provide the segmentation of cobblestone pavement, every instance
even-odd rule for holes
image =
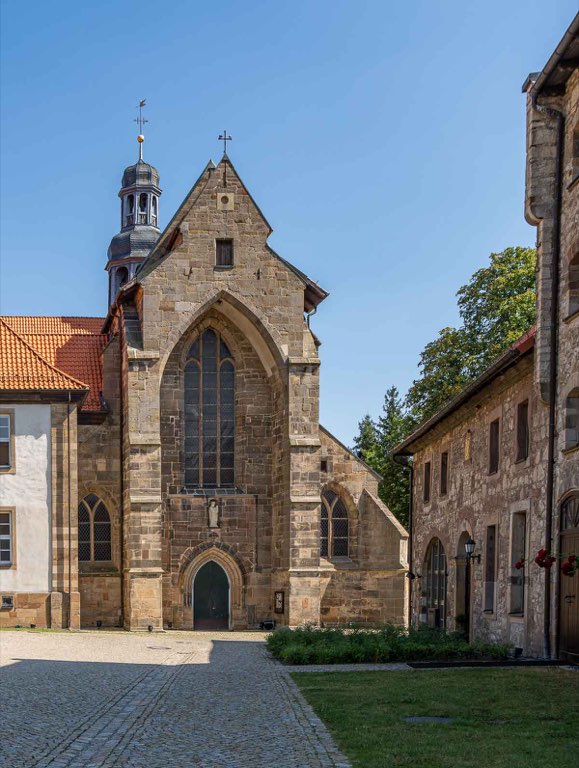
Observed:
[[[286,670],[267,656],[262,633],[172,633],[147,635],[104,632],[72,633],[0,632],[0,734],[0,768],[160,768],[186,766],[201,768],[348,768],[349,763],[335,746],[324,726],[303,698]]]

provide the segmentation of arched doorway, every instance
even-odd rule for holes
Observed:
[[[572,576],[561,573],[560,578],[559,623],[560,636],[559,641],[559,650],[561,658],[577,662],[579,658],[579,572],[575,571]],[[579,493],[571,495],[561,504],[561,524],[560,551],[564,560],[571,555],[579,556]]]
[[[200,630],[208,630],[229,629],[230,598],[230,588],[228,576],[223,568],[213,560],[209,560],[196,573],[193,584],[193,628]]]
[[[443,545],[438,538],[433,538],[430,543],[427,550],[422,575],[422,609],[424,616],[423,620],[430,626],[441,629],[446,628],[446,609],[447,575],[446,557]]]

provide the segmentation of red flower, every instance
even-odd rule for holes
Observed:
[[[544,567],[547,568],[551,568],[554,563],[556,562],[556,558],[552,556],[550,556],[545,558],[544,563]]]
[[[534,560],[537,565],[542,568],[545,567],[545,562],[544,558],[537,555]]]
[[[575,555],[571,555],[568,557],[568,561],[571,563],[575,563],[577,560],[577,556]]]
[[[514,567],[518,570],[522,569],[524,566],[524,560],[520,559],[522,560],[520,560],[516,562]]]
[[[536,561],[539,559],[544,560],[548,553],[548,549],[543,548],[539,550],[537,554]]]
[[[574,565],[573,563],[569,561],[565,561],[562,565],[561,569],[563,574],[565,575],[572,576],[574,573]]]

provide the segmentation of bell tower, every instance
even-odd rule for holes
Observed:
[[[133,278],[139,266],[144,260],[155,244],[160,234],[159,223],[159,200],[162,192],[159,186],[159,173],[154,167],[143,160],[143,145],[144,141],[143,126],[146,121],[142,116],[142,109],[145,105],[145,99],[139,103],[139,116],[136,120],[140,130],[137,140],[139,145],[139,158],[136,164],[128,166],[124,171],[119,196],[121,203],[121,229],[112,239],[108,249],[108,258],[106,269],[109,274],[109,306],[113,303],[121,286]]]

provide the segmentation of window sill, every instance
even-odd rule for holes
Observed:
[[[517,467],[526,467],[530,466],[530,455],[527,456],[519,459],[515,459],[514,465]]]
[[[524,613],[509,613],[508,616],[509,621],[513,621],[517,623],[523,622],[525,618]]]
[[[579,318],[579,309],[570,314],[564,318],[563,319],[564,324],[568,324]]]
[[[576,452],[579,452],[579,444],[572,446],[568,447],[561,450],[561,453],[567,456]]]
[[[225,271],[232,270],[234,269],[234,265],[215,265],[214,268],[215,271]]]
[[[0,475],[5,474],[15,474],[16,472],[16,468],[14,467],[0,467]]]
[[[494,610],[484,610],[483,613],[483,617],[490,620],[495,619],[496,619],[496,614]]]

